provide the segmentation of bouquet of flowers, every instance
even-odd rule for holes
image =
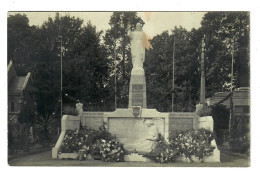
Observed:
[[[200,129],[198,130],[191,130],[175,132],[171,134],[170,145],[173,150],[178,150],[178,151],[180,155],[184,155],[187,159],[191,160],[191,156],[193,155],[201,159],[205,156],[209,156],[213,151],[215,146],[211,146],[211,142],[214,138],[212,133],[209,131],[205,129]]]
[[[157,162],[162,163],[174,162],[176,158],[177,152],[170,148],[170,146],[165,140],[162,136],[159,136],[159,138],[156,143],[153,149],[150,153],[144,155],[144,157],[146,157],[151,159]]]
[[[92,149],[96,151],[98,150],[100,155],[101,155],[101,160],[105,161],[106,162],[117,162],[124,161],[124,149],[122,145],[118,141],[114,140],[110,140],[110,141],[102,139],[100,140],[99,140],[93,145]]]
[[[108,132],[102,127],[98,130],[89,129],[85,127],[84,127],[80,130],[70,130],[66,131],[66,134],[63,140],[62,144],[60,148],[59,153],[71,153],[75,152],[79,153],[80,150],[81,154],[83,149],[84,154],[89,154],[93,155],[100,156],[103,161],[110,161],[108,162],[117,161],[123,161],[124,157],[124,150],[122,145],[118,142],[114,136]]]
[[[85,129],[77,130],[67,130],[61,146],[60,148],[60,152],[63,153],[69,153],[78,152],[80,149],[85,148],[87,149],[85,150],[90,150],[89,148],[95,140],[96,135],[100,134],[99,133],[98,131],[91,129],[83,128]]]

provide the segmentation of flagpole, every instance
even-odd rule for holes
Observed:
[[[229,134],[231,131],[231,127],[233,115],[233,71],[234,55],[234,42],[235,38],[233,37],[232,45],[231,54],[231,60],[232,58],[231,65],[231,82],[230,97],[230,111],[229,126]]]

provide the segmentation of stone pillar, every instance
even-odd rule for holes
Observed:
[[[137,68],[133,68],[131,72],[131,76],[129,90],[129,102],[128,106],[129,108],[133,106],[140,106],[143,108],[147,108],[146,90],[146,85],[144,69],[141,67],[135,67]]]

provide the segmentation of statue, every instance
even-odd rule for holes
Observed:
[[[83,112],[83,104],[79,102],[76,104],[76,110],[78,114],[78,116],[82,116]]]
[[[129,151],[135,151],[143,153],[148,153],[152,151],[155,145],[158,138],[158,130],[155,124],[154,123],[153,119],[144,119],[143,123],[144,129],[145,131],[146,129],[146,134],[141,136],[143,137],[133,142],[127,143],[123,146]]]
[[[83,114],[83,104],[78,101],[78,103],[76,105],[76,110],[78,114],[78,115],[80,118],[80,130],[82,126]]]
[[[145,53],[146,41],[147,41],[145,33],[142,30],[142,25],[139,23],[136,24],[136,29],[133,31],[132,32],[129,28],[128,31],[128,35],[130,38],[131,50],[132,60],[133,68],[142,67],[143,69],[143,63],[145,60]]]

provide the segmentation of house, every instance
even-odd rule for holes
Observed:
[[[31,119],[29,114],[35,112],[35,104],[33,95],[32,90],[31,81],[30,83],[31,78],[31,74],[30,72],[25,76],[17,76],[14,66],[12,61],[10,61],[8,65],[8,71],[7,69],[8,75],[8,146],[13,147],[18,147],[18,142],[22,145],[23,145],[24,139],[20,139],[25,137],[27,141],[28,139],[28,128],[25,123],[29,123]],[[22,111],[26,111],[26,115],[21,122],[20,120],[19,122],[19,115],[20,117]],[[25,135],[23,136],[21,138],[21,135]]]
[[[12,61],[10,61],[8,65],[8,119],[9,123],[16,123],[18,118],[18,116],[22,109],[26,106],[30,108],[34,109],[34,101],[31,89],[32,88],[30,82],[31,75],[30,71],[26,76],[17,76],[14,66]]]
[[[249,119],[250,115],[250,88],[248,87],[242,87],[235,89],[233,92],[233,104],[234,116],[237,117],[243,117]],[[207,100],[208,105],[212,105],[221,104],[227,106],[227,108],[230,108],[230,96],[229,98],[230,93],[228,92],[218,92],[212,97]]]

